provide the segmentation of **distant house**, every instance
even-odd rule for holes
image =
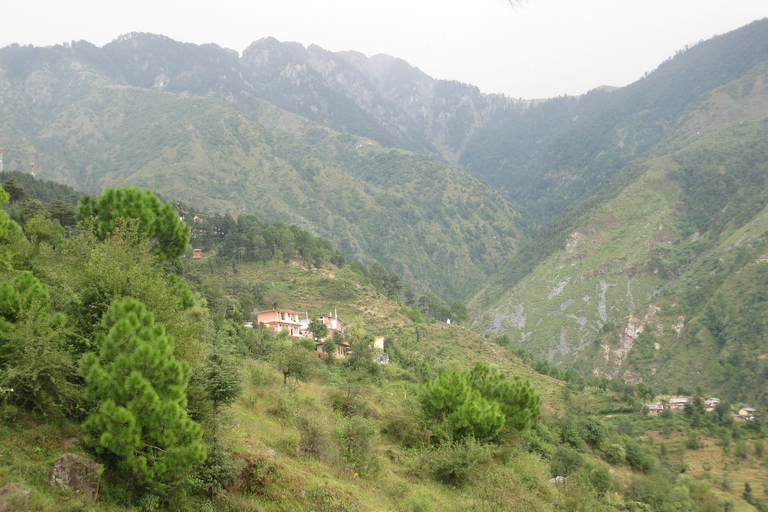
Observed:
[[[324,324],[328,328],[329,334],[328,332],[329,338],[333,336],[334,330],[343,333],[344,331],[344,322],[339,319],[337,315],[333,315],[329,313],[328,315],[323,314],[318,317],[318,320]]]
[[[738,413],[739,417],[740,417],[745,420],[754,420],[756,412],[757,412],[756,409],[748,407],[742,407],[739,411]]]
[[[375,335],[372,347],[374,350],[374,361],[380,364],[389,364],[389,355],[384,352],[384,345],[386,337],[385,335]]]
[[[651,415],[657,415],[661,414],[664,410],[664,404],[660,402],[655,402],[657,403],[648,403],[644,405],[648,408],[648,414]]]
[[[335,342],[335,352],[333,356],[338,359],[346,359],[351,351],[351,345],[348,341]],[[325,350],[324,343],[320,342],[316,344],[316,348],[318,355],[318,357],[323,358],[329,357],[329,355]]]
[[[193,249],[193,260],[201,260],[202,258],[202,249]]]
[[[256,313],[255,312],[258,322],[270,328],[275,332],[278,333],[284,329],[288,330],[289,335],[297,337],[301,336],[302,332],[300,319],[301,313],[299,312],[282,309],[275,309]]]
[[[684,397],[679,397],[675,398],[670,398],[668,401],[668,405],[670,410],[683,410],[687,404],[691,404],[690,398]]]

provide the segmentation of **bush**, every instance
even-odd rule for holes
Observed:
[[[306,498],[311,507],[310,509],[317,512],[355,512],[359,510],[359,506],[354,498],[350,496],[346,496],[340,491],[332,488],[327,484],[315,488],[306,494]]]
[[[438,480],[446,484],[461,485],[466,482],[468,476],[474,472],[491,457],[492,453],[491,447],[470,437],[461,442],[451,442],[445,443],[425,455],[422,465],[426,471],[430,473]]]
[[[230,453],[222,450],[220,446],[212,446],[209,451],[206,459],[203,463],[196,467],[192,477],[192,492],[212,498],[234,483],[243,465],[242,461],[235,462],[232,458]]]
[[[613,478],[608,467],[600,465],[593,468],[588,474],[590,483],[600,496],[604,495],[613,488]]]
[[[577,471],[584,463],[584,456],[569,446],[561,445],[553,453],[550,466],[551,477],[561,476],[566,477]]]
[[[634,440],[629,438],[625,438],[624,443],[627,461],[633,469],[647,473],[651,473],[655,467],[655,459],[652,454],[648,453],[641,444]]]
[[[345,419],[342,426],[337,432],[337,438],[339,442],[343,460],[348,466],[361,475],[372,474],[379,469],[379,461],[375,452],[375,447],[378,434],[378,429],[373,421],[363,418],[353,416]]]
[[[302,415],[295,420],[295,425],[300,433],[300,438],[297,450],[297,455],[302,455],[328,458],[331,454],[330,450],[332,446],[330,439],[330,434],[324,423],[315,418]]]
[[[692,450],[698,450],[701,446],[698,435],[695,430],[689,430],[687,438],[685,445],[687,449]]]
[[[278,467],[273,458],[267,455],[258,455],[246,454],[240,464],[240,471],[238,480],[241,488],[245,493],[254,494],[263,494],[268,486],[273,483],[279,476]]]
[[[422,429],[417,418],[418,412],[413,413],[403,410],[387,410],[383,418],[383,427],[382,432],[390,436],[406,448],[415,448],[424,446],[429,440],[430,433]]]
[[[626,451],[623,446],[619,443],[614,442],[612,443],[608,443],[602,447],[602,458],[607,462],[611,464],[619,464],[623,463],[626,459]]]

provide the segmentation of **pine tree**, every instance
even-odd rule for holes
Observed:
[[[218,415],[220,408],[231,404],[239,397],[243,389],[240,375],[235,360],[225,351],[223,338],[221,334],[214,344],[203,365],[203,374],[205,392],[212,405],[213,439],[214,445],[218,445]]]
[[[141,302],[131,298],[113,303],[101,322],[105,332],[98,337],[99,354],[89,353],[82,360],[81,371],[87,385],[86,398],[99,400],[98,408],[87,419],[83,425],[86,443],[100,453],[110,452],[119,458],[119,466],[130,471],[131,479],[129,490],[132,494],[136,483],[147,483],[167,472],[178,474],[205,459],[205,449],[201,441],[202,431],[199,425],[186,416],[186,389],[190,375],[190,367],[173,356],[173,338],[165,334],[164,328],[157,324]]]
[[[529,428],[540,414],[540,398],[528,381],[520,379],[510,380],[498,370],[494,370],[479,362],[472,370],[460,373],[446,372],[423,386],[420,395],[422,409],[427,416],[447,427],[455,440],[471,436],[479,440],[493,439],[505,426],[521,430]]]
[[[452,438],[457,440],[469,437],[473,437],[479,440],[486,440],[495,437],[504,425],[504,417],[497,403],[488,401],[481,396],[480,392],[472,388],[465,373],[444,372],[437,378],[426,383],[423,387],[419,396],[423,410],[428,417],[444,425],[448,430]]]
[[[78,220],[92,222],[98,237],[103,240],[111,235],[120,223],[120,219],[133,219],[150,242],[150,252],[162,262],[180,257],[186,249],[190,238],[190,228],[179,217],[178,213],[169,205],[164,203],[150,190],[143,191],[135,187],[123,187],[113,189],[108,187],[101,195],[94,197],[85,195],[79,204]]]
[[[477,363],[469,373],[468,377],[470,385],[479,391],[484,398],[498,403],[505,418],[505,426],[519,430],[524,430],[531,427],[540,414],[541,399],[529,381],[522,379],[509,380],[506,376],[497,370],[493,370],[482,363]]]

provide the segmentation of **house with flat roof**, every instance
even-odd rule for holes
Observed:
[[[284,329],[288,330],[289,335],[297,337],[302,336],[302,326],[300,318],[303,313],[284,309],[274,309],[255,313],[258,322],[266,326],[271,328],[274,332],[278,333]]]

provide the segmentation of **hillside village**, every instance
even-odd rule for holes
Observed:
[[[690,413],[694,407],[702,407],[705,412],[713,412],[721,402],[721,399],[712,397],[708,398],[703,395],[695,395],[691,397],[671,397],[659,402],[645,403],[644,406],[647,410],[649,415],[658,415],[662,414],[666,411],[674,411]],[[738,407],[738,412],[728,411],[731,417],[738,421],[755,421],[756,409],[746,406]]]
[[[284,309],[271,309],[273,310],[251,312],[256,318],[256,322],[269,328],[277,334],[284,330],[287,335],[298,338],[307,338],[315,340],[318,357],[323,358],[331,357],[338,359],[346,359],[352,349],[351,338],[344,333],[344,321],[339,319],[337,313],[321,314],[315,320],[324,327],[324,334],[318,336],[307,312],[303,313]],[[374,360],[381,364],[389,363],[389,357],[384,351],[385,335],[374,335],[370,346],[374,351]],[[244,322],[244,327],[253,328],[253,322]],[[327,344],[326,340],[332,340]],[[330,353],[325,349],[331,349]]]

